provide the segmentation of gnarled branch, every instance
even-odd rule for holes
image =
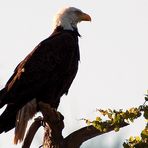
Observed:
[[[43,115],[43,119],[42,120],[44,123],[44,129],[45,131],[43,143],[43,148],[79,148],[83,142],[84,142],[96,136],[98,136],[109,132],[114,130],[115,129],[115,125],[111,125],[108,123],[107,127],[110,127],[106,130],[108,131],[101,131],[97,129],[93,126],[87,126],[80,129],[74,132],[67,136],[68,137],[63,138],[62,133],[64,126],[63,119],[65,118],[59,112],[54,109],[48,104],[41,102],[39,102],[39,108]],[[29,148],[29,147],[37,129],[41,126],[41,120],[39,123],[36,121],[35,121],[31,127],[25,139],[25,141],[23,145],[24,147],[22,148]],[[124,127],[128,125],[126,122],[122,122],[119,126],[118,124],[119,128],[120,128]],[[30,137],[30,134],[29,133],[33,133]],[[33,125],[35,124],[36,122],[36,125]],[[35,129],[32,129],[33,128]]]
[[[35,134],[39,128],[42,124],[43,118],[41,117],[36,118],[35,120],[30,127],[26,135],[26,137],[22,146],[22,148],[29,148],[31,144]]]
[[[45,125],[45,129],[44,127],[45,131],[44,140],[43,144],[44,148],[48,148],[52,147],[56,148],[57,147],[59,148],[61,144],[63,141],[62,131],[64,127],[64,121],[63,123],[64,118],[61,114],[61,113],[52,108],[51,107],[50,105],[42,102],[39,102],[39,107],[41,112],[42,112],[44,119]]]
[[[65,138],[64,141],[66,148],[79,148],[83,142],[84,142],[90,139],[103,134],[113,131],[115,127],[114,125],[112,126],[110,126],[109,130],[108,130],[104,132],[105,131],[100,131],[93,126],[91,125],[92,126],[87,126],[80,129],[72,133]],[[128,125],[126,122],[123,122],[120,126],[120,128],[124,127]]]

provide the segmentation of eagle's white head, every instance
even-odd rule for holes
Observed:
[[[83,12],[79,9],[74,7],[67,7],[65,8],[64,8],[59,11],[58,12],[55,17],[54,20],[53,29],[54,29],[59,26],[63,27],[63,29],[68,30],[75,30],[73,29],[77,28],[77,24],[82,21],[91,21],[91,17],[87,14]]]

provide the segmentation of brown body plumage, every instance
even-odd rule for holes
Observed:
[[[76,75],[78,68],[78,63],[80,59],[78,42],[78,38],[79,34],[76,26],[78,22],[83,20],[90,21],[90,17],[78,9],[71,7],[64,10],[60,15],[62,16],[58,18],[58,22],[55,27],[54,32],[46,39],[39,44],[16,68],[13,75],[8,81],[4,88],[0,92],[0,107],[2,107],[7,103],[7,107],[0,117],[0,133],[8,131],[17,126],[16,131],[16,135],[15,144],[19,140],[23,140],[24,132],[20,134],[19,127],[24,123],[23,128],[26,128],[28,120],[40,109],[37,106],[37,102],[42,101],[48,103],[54,108],[58,107],[60,99],[63,94],[67,94],[72,82]],[[33,105],[34,109],[32,111],[31,109]],[[21,138],[19,137],[21,134]]]

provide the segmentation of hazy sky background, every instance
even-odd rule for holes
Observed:
[[[117,109],[122,108],[126,109],[130,107],[137,106],[144,102],[143,97],[145,92],[148,88],[148,1],[146,0],[94,0],[89,1],[79,0],[76,1],[72,0],[56,0],[52,1],[48,0],[24,0],[26,1],[15,0],[11,1],[6,0],[0,2],[0,84],[1,89],[12,74],[15,67],[38,43],[49,36],[52,32],[52,19],[57,10],[65,5],[77,7],[89,14],[92,18],[92,22],[83,22],[78,25],[79,31],[82,36],[79,41],[81,53],[81,60],[78,74],[71,87],[68,96],[63,96],[59,109],[61,113],[65,116],[65,128],[63,132],[66,135],[79,128],[85,125],[81,118],[87,118],[92,119],[95,115],[96,108],[100,108],[104,109],[109,108],[113,108]],[[121,130],[117,133],[113,132],[93,139],[83,144],[81,148],[99,148],[116,148],[121,148],[123,142],[131,135],[138,135],[145,124],[138,119],[134,124]],[[8,133],[0,135],[0,148],[20,148],[20,145],[16,146],[12,145],[13,139],[13,134],[14,130]],[[33,142],[32,148],[35,148],[40,146],[42,142],[42,135],[39,131]]]

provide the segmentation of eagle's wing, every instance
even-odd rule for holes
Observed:
[[[10,99],[9,96],[6,99],[7,103],[20,102],[21,97],[24,96],[29,97],[27,98],[33,97],[41,91],[42,86],[51,81],[51,83],[57,79],[59,78],[63,71],[67,70],[67,68],[69,65],[75,49],[76,48],[76,44],[72,36],[67,33],[63,34],[49,38],[40,43],[17,67],[13,75],[9,80],[6,85],[7,91],[8,89],[8,94],[10,94]]]
[[[23,107],[26,103],[32,100],[36,95],[42,91],[42,87],[48,83],[52,82],[50,83],[56,82],[56,79],[60,78],[60,74],[67,69],[71,62],[72,57],[74,53],[75,48],[77,48],[77,44],[73,37],[69,33],[65,33],[52,37],[49,38],[40,43],[16,68],[14,73],[10,79],[8,81],[5,88],[4,94],[2,99],[0,97],[0,106],[2,106],[6,104],[8,104],[5,110],[0,117],[0,133],[4,131],[7,131],[11,129],[15,126],[16,115],[19,109]]]

